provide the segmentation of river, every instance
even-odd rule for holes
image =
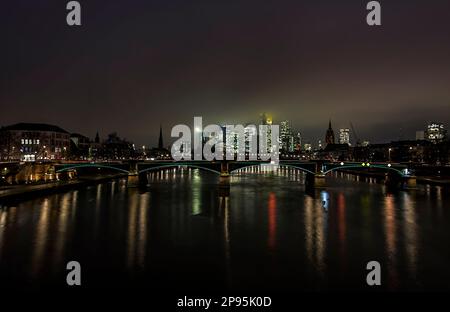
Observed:
[[[84,287],[143,287],[172,290],[255,290],[280,291],[369,289],[366,283],[367,263],[374,260],[381,264],[382,290],[450,290],[450,196],[447,188],[436,186],[420,185],[414,190],[389,192],[382,184],[355,181],[351,176],[340,174],[327,178],[327,189],[305,190],[305,174],[291,169],[281,169],[275,172],[248,169],[231,177],[229,197],[217,189],[217,175],[196,169],[170,170],[149,174],[149,186],[144,189],[127,188],[126,180],[120,179],[63,193],[5,204],[0,208],[0,278],[2,285],[29,289],[66,287],[66,263],[75,259],[81,264]]]

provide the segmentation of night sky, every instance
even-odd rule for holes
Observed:
[[[56,124],[69,131],[81,133],[92,138],[98,129],[102,138],[114,131],[138,144],[156,145],[160,122],[164,127],[166,143],[171,127],[179,123],[191,124],[194,116],[203,116],[206,123],[257,123],[262,112],[272,113],[275,122],[288,118],[308,141],[323,140],[330,117],[334,128],[347,127],[353,122],[360,137],[375,142],[414,138],[416,130],[424,129],[428,121],[439,121],[450,127],[450,1],[408,0],[382,0],[382,27],[369,27],[366,23],[366,0],[350,1],[322,0],[300,1],[258,1],[120,0],[80,0],[82,8],[82,27],[69,27],[66,23],[66,0],[8,0],[2,2],[0,13],[0,126],[20,122],[40,122]]]

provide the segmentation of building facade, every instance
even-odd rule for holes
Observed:
[[[426,139],[434,143],[438,143],[444,141],[446,137],[446,131],[443,124],[439,123],[432,123],[427,126],[426,137]]]
[[[291,125],[289,121],[285,120],[280,122],[280,136],[281,150],[286,153],[290,153],[294,152],[294,149],[295,141]]]
[[[0,159],[4,161],[27,161],[50,160],[57,160],[66,159],[70,152],[70,134],[66,131],[57,126],[47,124],[29,123],[20,123],[5,127],[0,128]]]
[[[350,145],[350,130],[347,128],[341,128],[339,131],[339,144],[346,144]]]

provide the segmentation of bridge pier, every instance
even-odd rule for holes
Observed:
[[[407,188],[408,189],[412,189],[417,187],[417,180],[416,176],[407,176],[403,178],[403,187]]]
[[[136,161],[131,161],[129,164],[129,172],[127,180],[127,187],[131,188],[138,187],[139,187],[140,183],[140,176],[138,170],[138,166]]]
[[[325,175],[321,173],[319,174],[316,173],[314,176],[314,187],[319,188],[325,187],[326,186]]]
[[[220,198],[221,197],[226,197],[230,196],[230,178],[229,176],[227,177],[220,177],[219,180],[219,187],[218,189]]]
[[[325,176],[324,174],[320,173],[313,174],[307,173],[306,178],[306,186],[308,187],[317,188],[321,188],[326,187],[326,183]]]
[[[143,172],[145,173],[139,173],[139,184],[143,186],[146,186],[148,183],[148,179],[147,172]]]
[[[225,197],[230,195],[230,180],[229,167],[229,163],[225,160],[221,162],[221,171],[219,179],[219,196],[224,197],[225,195]]]
[[[128,175],[127,182],[127,187],[131,188],[134,187],[138,187],[139,185],[139,175],[137,174],[131,173]]]
[[[225,161],[225,160],[221,162],[221,171],[220,176],[223,177],[229,177],[229,165],[228,161]]]
[[[408,189],[415,188],[417,185],[417,180],[415,176],[402,176],[399,174],[390,172],[385,174],[385,185],[390,188],[401,189],[403,188]]]
[[[71,171],[66,171],[58,173],[55,174],[55,176],[56,180],[61,181],[66,181],[74,179],[76,176],[76,174],[74,170],[69,170]]]

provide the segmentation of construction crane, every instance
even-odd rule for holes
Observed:
[[[350,120],[350,125],[354,136],[356,140],[356,146],[361,146],[361,142],[357,134],[353,125],[351,121]]]

